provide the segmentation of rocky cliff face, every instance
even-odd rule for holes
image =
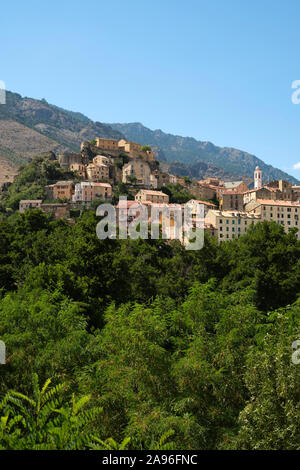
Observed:
[[[57,154],[67,152],[79,152],[81,141],[94,139],[96,136],[101,137],[119,139],[124,137],[119,131],[113,130],[110,126],[90,120],[82,114],[64,110],[48,103],[44,100],[38,100],[22,97],[18,94],[7,92],[6,104],[0,106],[0,181],[3,170],[3,164],[6,164],[5,173],[10,168],[12,173],[19,164],[38,154],[48,151],[53,151]]]

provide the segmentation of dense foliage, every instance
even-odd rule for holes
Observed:
[[[286,235],[280,225],[265,222],[249,228],[246,235],[231,242],[218,245],[214,239],[207,237],[202,251],[187,251],[177,242],[137,240],[99,240],[96,236],[97,218],[93,211],[85,211],[72,227],[63,221],[55,221],[38,210],[0,220],[0,337],[7,346],[7,364],[0,366],[0,448],[12,449],[19,448],[114,448],[149,449],[166,448],[189,449],[300,449],[300,366],[292,363],[292,342],[300,338],[299,265],[300,244],[294,231]]]
[[[1,197],[1,208],[14,210],[18,209],[20,200],[25,199],[40,199],[45,200],[46,198],[45,185],[52,184],[60,180],[74,179],[75,175],[73,172],[61,168],[58,161],[55,159],[55,155],[50,152],[48,159],[46,154],[34,157],[31,162],[24,165],[19,168],[19,173],[14,182]]]
[[[162,192],[169,195],[169,199],[170,203],[175,203],[182,204],[186,203],[192,199],[196,199],[197,198],[182,186],[179,184],[170,184],[168,185],[167,185],[162,188]]]

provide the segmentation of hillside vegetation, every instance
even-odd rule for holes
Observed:
[[[42,154],[35,157],[29,163],[21,165],[19,169],[19,172],[14,181],[8,188],[8,189],[1,194],[0,199],[0,208],[4,211],[5,209],[18,210],[20,200],[27,199],[45,199],[46,197],[45,186],[61,180],[75,179],[75,175],[73,172],[62,169],[56,159],[54,154],[50,152],[47,154]]]
[[[81,142],[85,140],[93,140],[95,136],[119,139],[123,137],[123,135],[109,126],[97,122],[93,122],[81,114],[75,112],[67,111],[61,108],[49,104],[44,100],[38,100],[27,98],[15,93],[7,92],[6,97],[6,104],[0,106],[0,157],[4,158],[13,166],[17,166],[35,155],[44,152],[53,151],[56,153],[62,153],[68,151],[79,151]]]

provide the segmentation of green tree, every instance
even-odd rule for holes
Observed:
[[[238,436],[234,443],[234,448],[256,450],[300,450],[300,430],[299,426],[300,408],[300,366],[292,362],[293,342],[300,339],[300,304],[299,300],[293,305],[279,310],[270,315],[267,324],[258,331],[258,347],[252,346],[247,359],[245,380],[249,393],[249,399],[240,415]]]

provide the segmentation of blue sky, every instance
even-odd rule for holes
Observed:
[[[141,122],[148,127],[212,142],[217,145],[235,147],[254,154],[268,163],[287,171],[300,179],[300,169],[292,169],[300,160],[300,106],[292,103],[292,82],[300,78],[300,59],[299,55],[300,33],[299,23],[300,5],[299,0],[122,0],[48,1],[22,0],[1,3],[0,52],[0,80],[5,81],[7,89],[35,98],[44,98],[51,103],[76,111],[81,111],[92,119],[104,122]]]

